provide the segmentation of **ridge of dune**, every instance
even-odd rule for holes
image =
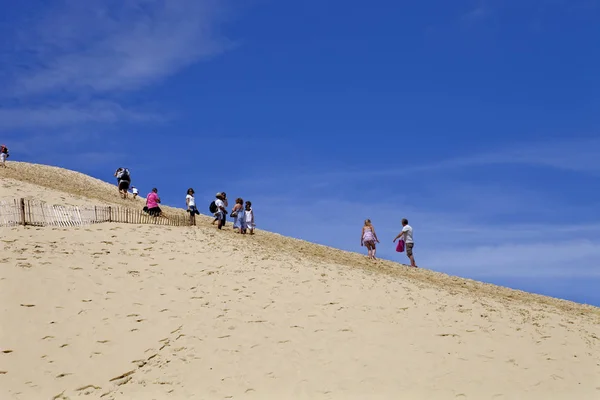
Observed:
[[[447,288],[462,289],[467,287],[469,291],[478,291],[482,294],[497,296],[511,300],[533,301],[554,306],[564,310],[583,311],[590,312],[600,317],[600,308],[593,306],[526,292],[424,269],[414,270],[397,268],[406,264],[383,260],[378,263],[372,263],[361,254],[338,249],[262,230],[260,235],[254,239],[264,245],[272,244],[285,251],[304,257],[311,257],[323,261],[333,261],[349,266],[392,275],[417,279],[425,283],[438,284]],[[120,198],[114,185],[82,173],[54,166],[22,162],[11,162],[9,168],[0,171],[0,178],[6,180],[6,178],[42,187],[54,192],[70,195],[72,205],[74,198],[77,205],[87,205],[104,204],[110,204],[128,207],[143,205],[144,197],[138,198],[137,204],[130,199],[125,200]],[[181,214],[186,215],[186,210],[160,205],[167,215]],[[209,226],[212,219],[201,213],[197,220],[198,226]],[[54,195],[51,199],[58,198],[68,204],[65,197]],[[6,191],[3,197],[12,199],[20,196],[7,196]],[[35,187],[30,187],[29,192],[35,191]],[[28,199],[36,196],[26,195]]]
[[[0,171],[0,178],[7,178],[43,187],[50,190],[70,195],[79,200],[83,199],[96,200],[94,204],[115,205],[133,208],[142,208],[145,199],[142,197],[135,200],[129,199],[123,199],[118,196],[116,186],[101,180],[79,172],[54,166],[23,162],[10,162],[9,167]],[[161,206],[166,215],[183,214],[184,210],[174,208],[167,206]],[[42,198],[37,198],[37,200],[45,200]]]
[[[288,398],[397,398],[426,399],[469,398],[483,399],[544,398],[548,399],[597,398],[600,392],[600,308],[532,294],[423,269],[415,270],[391,261],[370,262],[365,256],[263,231],[251,237],[232,234],[231,230],[217,231],[206,216],[198,219],[198,227],[174,227],[110,223],[72,228],[42,227],[0,227],[0,397],[13,399],[70,398],[82,395],[101,399]],[[74,171],[42,165],[11,162],[9,169],[0,170],[0,200],[24,197],[75,205],[113,204],[131,207],[132,201],[120,199],[113,185]],[[185,213],[182,209],[168,208],[168,213]]]

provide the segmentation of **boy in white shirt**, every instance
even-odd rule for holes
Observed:
[[[132,185],[132,189],[133,199],[137,199],[135,198],[137,197],[139,192],[137,188],[133,186]]]
[[[414,258],[413,253],[414,242],[413,237],[413,231],[412,226],[408,225],[408,221],[405,217],[402,221],[403,228],[401,232],[394,238],[393,242],[402,237],[405,243],[406,247],[406,253],[411,263],[411,267],[417,268]]]

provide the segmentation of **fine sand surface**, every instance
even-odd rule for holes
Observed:
[[[0,399],[226,399],[600,399],[600,309],[453,277],[421,269],[415,270],[390,262],[370,263],[365,257],[259,231],[256,236],[240,236],[227,229],[219,232],[202,217],[197,228],[111,224],[100,224],[75,228],[0,227]],[[53,185],[38,186],[22,169],[20,176],[26,184],[0,170],[1,200],[27,196],[60,200],[60,204],[84,205],[83,188],[62,188],[58,177]],[[95,189],[88,204],[123,204],[113,187],[79,174],[69,181]],[[76,174],[64,170],[21,164],[35,175]]]

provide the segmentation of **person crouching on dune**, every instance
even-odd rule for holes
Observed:
[[[147,212],[152,216],[158,217],[162,215],[162,211],[159,205],[161,201],[157,193],[158,192],[157,188],[153,188],[151,192],[147,195],[146,202]]]

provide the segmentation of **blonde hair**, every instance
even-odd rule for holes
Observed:
[[[364,222],[364,226],[372,226],[371,221],[370,219],[366,219]]]

